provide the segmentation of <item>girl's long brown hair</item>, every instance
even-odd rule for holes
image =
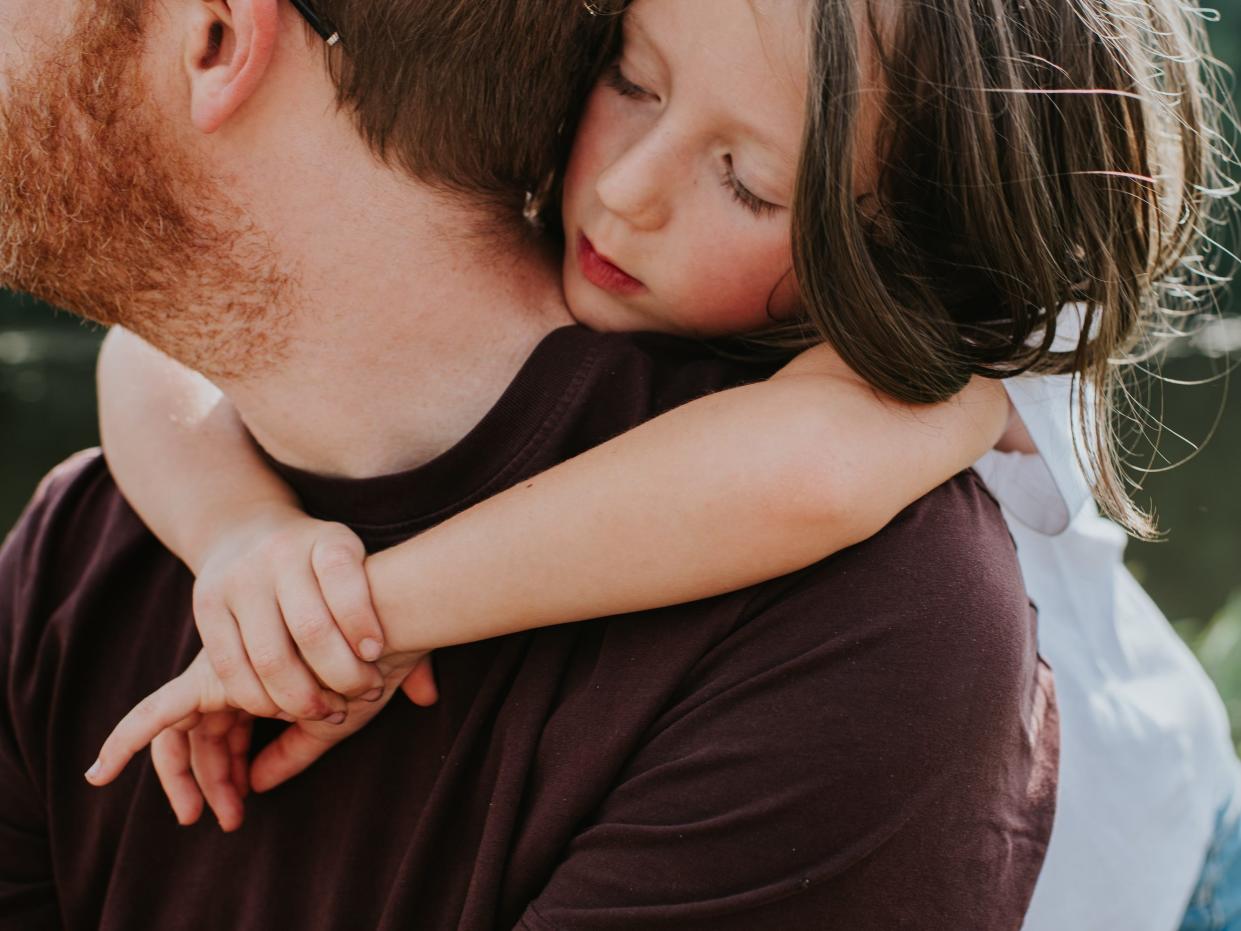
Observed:
[[[1153,520],[1134,503],[1113,419],[1127,364],[1150,353],[1213,300],[1227,253],[1216,242],[1232,189],[1222,172],[1233,162],[1221,135],[1224,113],[1198,12],[1177,0],[856,0],[814,0],[808,116],[794,210],[795,265],[806,317],[770,335],[789,346],[827,339],[855,371],[893,398],[921,404],[947,400],[976,375],[1002,378],[1028,371],[1076,375],[1080,422],[1090,425],[1079,450],[1103,510],[1139,536],[1153,533]],[[866,86],[881,88],[877,138],[859,139],[860,96]],[[1074,350],[1053,352],[1060,312],[1074,304],[1084,322]],[[878,161],[874,190],[859,198],[854,186],[856,153],[872,144]],[[874,74],[861,76],[858,34],[873,48]]]

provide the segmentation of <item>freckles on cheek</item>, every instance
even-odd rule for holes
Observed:
[[[581,189],[589,177],[593,160],[592,153],[587,139],[580,132],[570,152],[568,162],[565,169],[564,192],[564,198],[567,203],[580,195]]]
[[[570,169],[576,166],[580,169],[598,164],[604,151],[613,143],[611,139],[624,115],[618,112],[604,91],[596,90],[588,100],[579,121],[570,154]]]
[[[561,206],[566,219],[578,201],[582,198],[585,187],[592,173],[592,157],[586,141],[580,132],[571,149],[565,168]]]

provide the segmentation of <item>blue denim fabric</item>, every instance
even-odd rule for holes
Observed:
[[[1238,791],[1233,800],[1219,815],[1213,840],[1206,857],[1198,886],[1191,898],[1180,931],[1241,931],[1241,791]]]

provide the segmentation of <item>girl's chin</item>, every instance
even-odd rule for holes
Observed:
[[[588,282],[580,279],[568,282],[565,290],[570,313],[578,323],[598,332],[621,332],[650,331],[673,332],[673,328],[652,319],[627,303],[624,299],[603,293]]]

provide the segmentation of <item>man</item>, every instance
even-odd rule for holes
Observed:
[[[196,652],[189,573],[136,521],[97,455],[85,455],[52,474],[0,555],[0,652],[6,665],[0,722],[0,923],[3,927],[436,928],[997,928],[1018,926],[1045,850],[1053,807],[1056,734],[1049,676],[1035,656],[1033,623],[1002,519],[975,479],[965,475],[913,506],[875,539],[795,576],[651,617],[603,619],[438,653],[439,704],[423,711],[398,698],[366,728],[285,786],[250,805],[243,831],[177,827],[146,759],[102,794],[80,779],[105,734],[135,701],[178,673]],[[378,549],[665,409],[754,374],[673,339],[598,335],[569,326],[554,260],[517,223],[523,193],[544,183],[603,27],[568,0],[335,0],[317,10],[346,40],[331,68],[292,7],[276,0],[56,0],[42,5],[0,0],[4,36],[0,262],[5,283],[130,330],[218,383],[312,512],[350,524]]]

